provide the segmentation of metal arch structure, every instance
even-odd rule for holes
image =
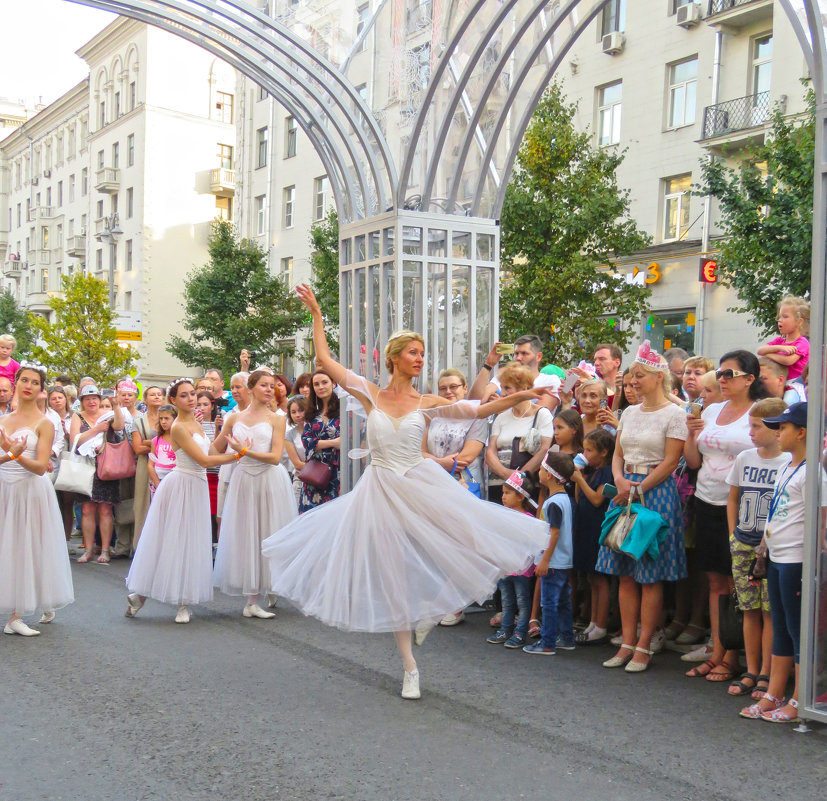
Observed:
[[[397,181],[395,166],[384,136],[375,118],[356,89],[339,70],[294,32],[244,0],[73,0],[69,1],[130,17],[164,29],[204,48],[221,58],[273,94],[294,117],[313,145],[325,165],[343,223],[375,215],[392,205]]]

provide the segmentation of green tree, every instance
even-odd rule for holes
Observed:
[[[579,132],[572,126],[577,104],[568,103],[558,84],[548,90],[535,111],[518,155],[517,165],[506,193],[501,222],[502,276],[500,310],[500,336],[507,341],[530,332],[544,340],[546,357],[554,363],[570,364],[589,354],[597,342],[613,342],[625,348],[635,334],[649,294],[648,287],[629,284],[615,269],[615,259],[644,249],[651,241],[629,216],[629,192],[618,187],[615,172],[625,155],[613,148],[594,149],[589,130]]]
[[[747,149],[736,167],[727,166],[723,161],[711,159],[702,165],[703,184],[697,189],[697,194],[710,194],[720,201],[721,227],[725,237],[720,244],[718,277],[722,284],[733,287],[743,304],[729,310],[749,314],[753,322],[767,333],[776,332],[776,305],[784,294],[807,296],[810,288],[811,270],[814,149],[814,99],[811,93],[808,99],[809,112],[802,120],[786,120],[779,109],[773,113],[770,131],[764,144]]]
[[[54,312],[54,323],[48,322],[45,317],[31,316],[33,332],[41,343],[32,349],[32,356],[44,364],[50,372],[71,375],[76,382],[84,375],[90,375],[102,385],[109,386],[132,369],[139,356],[136,350],[119,346],[114,325],[115,314],[109,305],[108,283],[78,272],[71,277],[62,276],[62,298],[51,297],[48,304]]]
[[[325,329],[331,349],[338,352],[339,322],[339,229],[338,216],[336,210],[330,210],[325,219],[311,226],[310,241],[312,249],[310,257],[312,272],[311,286],[320,304],[325,325]]]
[[[18,307],[14,297],[8,290],[3,290],[0,294],[0,334],[5,333],[11,334],[16,338],[17,346],[13,356],[18,359],[29,355],[34,344],[29,314]]]
[[[232,224],[226,221],[217,221],[213,224],[208,245],[210,260],[208,264],[191,272],[185,281],[183,326],[189,334],[188,339],[174,335],[166,346],[167,351],[188,366],[205,368],[218,367],[227,374],[237,370],[239,353],[244,347],[252,353],[254,366],[266,364],[279,355],[292,355],[296,348],[290,339],[301,325],[304,317],[303,307],[281,278],[274,277],[268,272],[266,252],[254,242],[238,239]]]

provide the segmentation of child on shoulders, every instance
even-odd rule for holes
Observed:
[[[758,356],[765,356],[778,363],[788,367],[787,380],[791,382],[800,376],[809,359],[809,342],[805,335],[808,331],[809,323],[809,304],[805,299],[788,295],[779,302],[777,321],[780,335],[757,349]]]

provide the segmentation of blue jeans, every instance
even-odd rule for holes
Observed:
[[[498,582],[502,603],[502,616],[501,629],[510,635],[515,632],[525,638],[527,635],[532,603],[531,594],[531,578],[524,576],[518,575],[505,577]]]
[[[572,604],[569,581],[571,569],[549,569],[548,574],[541,578],[541,600],[542,616],[541,643],[544,648],[554,648],[559,638],[564,643],[574,643]]]
[[[767,574],[768,586],[773,632],[772,655],[786,657],[793,656],[796,665],[799,661],[801,615],[802,563],[775,563],[769,560]]]

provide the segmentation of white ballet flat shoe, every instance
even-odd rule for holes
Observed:
[[[25,624],[22,619],[18,618],[7,623],[4,628],[4,633],[9,635],[16,634],[27,637],[38,636],[41,632],[30,627]]]
[[[416,700],[421,698],[420,686],[419,682],[420,676],[418,669],[412,672],[404,671],[403,685],[401,693],[401,698],[409,700]]]
[[[146,600],[136,593],[132,593],[127,595],[128,605],[124,615],[129,618],[133,618],[140,611]]]
[[[191,617],[190,611],[187,606],[180,606],[177,614],[175,618],[175,623],[185,624],[190,623]]]
[[[422,622],[417,625],[414,632],[414,641],[415,645],[420,646],[423,644],[427,636],[434,627],[435,623],[431,621],[425,621],[427,622]]]
[[[257,604],[247,604],[244,608],[242,613],[244,617],[249,618],[271,619],[276,617],[274,613],[265,611]]]
[[[43,612],[41,617],[39,621],[40,624],[48,624],[52,622],[55,618],[55,613],[53,610],[49,610]]]

